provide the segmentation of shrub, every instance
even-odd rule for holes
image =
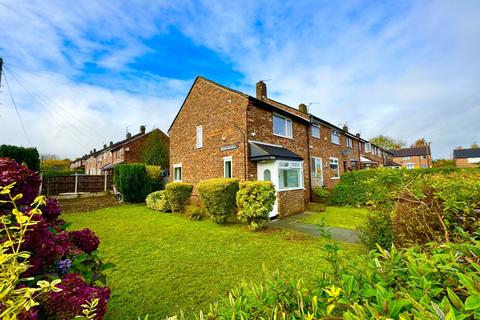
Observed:
[[[160,190],[165,187],[163,186],[162,185],[162,175],[164,171],[159,166],[149,165],[145,165],[148,177],[150,181],[150,192],[154,192],[155,191]]]
[[[196,205],[187,205],[184,210],[184,213],[183,211],[184,216],[193,221],[195,221],[202,220],[206,215],[205,210],[203,207]]]
[[[25,164],[30,170],[35,171],[40,171],[40,159],[39,154],[36,148],[29,148],[21,147],[10,145],[0,145],[0,157],[6,157],[10,158],[14,160],[19,164]]]
[[[0,158],[0,186],[7,186],[13,183],[15,183],[11,191],[12,194],[22,194],[22,197],[16,201],[17,205],[22,206],[26,206],[31,204],[37,196],[39,192],[40,182],[40,178],[38,174],[24,166],[18,164],[15,160],[7,158]],[[4,203],[0,202],[0,215],[3,209],[8,212],[11,208],[11,203]],[[7,195],[0,195],[0,200],[9,200]]]
[[[237,205],[239,209],[238,214],[238,218],[242,221],[247,223],[254,230],[262,227],[262,226],[269,218],[269,214],[273,208],[275,200],[275,188],[271,182],[263,181],[247,181],[240,183],[240,188],[236,197]]]
[[[168,201],[173,212],[181,212],[183,209],[185,204],[192,194],[193,186],[192,184],[181,182],[175,182],[166,184],[166,190],[165,190]]]
[[[433,241],[443,242],[458,241],[460,234],[458,230],[462,230],[461,235],[464,231],[472,236],[480,229],[480,173],[475,174],[469,173],[455,172],[448,174],[434,174],[416,180],[403,188],[400,198],[394,210],[392,219],[395,232],[395,243],[401,246],[415,244],[422,244]]]
[[[375,249],[377,244],[384,248],[390,248],[393,242],[394,236],[390,213],[387,211],[380,211],[380,212],[373,214],[368,217],[365,226],[359,227],[360,235],[360,239],[365,246],[370,249]]]
[[[156,191],[152,193],[149,194],[146,198],[146,204],[148,208],[159,211],[166,212],[170,212],[171,210],[167,197],[165,189],[160,191]]]
[[[231,178],[218,178],[199,182],[196,187],[200,198],[209,216],[217,223],[223,224],[229,216],[231,216],[235,213],[236,201],[236,194],[239,189],[239,181]]]
[[[146,168],[144,164],[121,164],[114,167],[114,182],[126,202],[138,203],[143,202],[150,191],[151,187]]]
[[[314,187],[313,190],[313,192],[315,196],[319,202],[325,204],[329,202],[331,191],[328,189],[324,187]]]
[[[89,229],[85,228],[78,231],[73,231],[69,233],[69,235],[74,245],[88,254],[90,254],[98,248],[100,242],[99,239],[94,232]]]

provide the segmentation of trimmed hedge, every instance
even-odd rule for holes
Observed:
[[[235,213],[236,203],[236,195],[239,188],[239,182],[237,179],[229,178],[216,178],[203,181],[197,184],[197,190],[200,198],[210,218],[217,223],[222,224],[226,222],[227,218]]]
[[[236,198],[237,205],[239,209],[237,215],[240,220],[247,223],[254,230],[261,228],[265,222],[269,220],[269,213],[272,211],[276,197],[275,188],[271,182],[263,181],[246,181],[241,183]]]
[[[149,194],[146,198],[146,204],[148,208],[153,209],[158,211],[167,212],[171,211],[171,210],[166,194],[165,190],[159,190],[161,191],[156,191]]]
[[[193,185],[188,183],[180,182],[174,182],[172,183],[168,183],[165,190],[168,201],[173,212],[180,212],[184,209],[185,204],[189,199],[192,193],[193,189]]]
[[[417,169],[410,170],[406,169],[392,169],[383,168],[379,169],[362,170],[344,173],[341,177],[339,184],[331,191],[330,203],[335,205],[368,206],[384,208],[393,208],[395,201],[399,198],[399,193],[402,187],[423,176],[432,174],[441,173],[445,174],[453,172],[460,172],[471,173],[480,172],[480,170],[475,168],[471,169],[447,168]]]
[[[37,148],[28,148],[10,145],[0,145],[0,157],[6,157],[10,158],[14,160],[19,164],[25,164],[31,170],[36,171],[40,171],[40,157]]]
[[[144,164],[121,164],[114,167],[114,182],[119,191],[123,196],[126,202],[140,203],[145,201],[146,196],[151,192],[151,184]]]

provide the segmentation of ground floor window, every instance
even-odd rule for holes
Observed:
[[[407,169],[414,169],[415,168],[415,164],[413,163],[408,163],[405,165]]]
[[[174,182],[181,182],[182,180],[182,165],[181,163],[179,164],[174,164],[173,169],[174,170],[173,179]]]
[[[315,187],[319,187],[323,185],[322,161],[322,159],[318,157],[312,157],[311,163],[312,169],[312,186]]]
[[[303,187],[303,183],[302,164],[301,162],[285,161],[279,161],[278,167],[279,181],[279,190],[294,189]]]
[[[333,172],[333,176],[330,178],[334,179],[339,178],[339,169],[338,158],[335,158],[331,157],[330,160],[330,168]]]
[[[229,157],[225,157],[223,158],[224,166],[224,178],[232,178],[232,158],[230,155]]]

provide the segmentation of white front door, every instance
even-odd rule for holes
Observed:
[[[311,166],[312,164],[312,187],[319,187],[323,186],[323,168],[322,159],[318,157],[314,157],[313,156]]]
[[[267,161],[263,162],[257,162],[257,180],[262,181],[270,181],[274,184],[275,190],[278,190],[278,179],[277,169],[275,161]],[[273,209],[269,214],[269,217],[274,217],[278,215],[278,198],[277,200],[278,191],[276,193],[276,197]]]

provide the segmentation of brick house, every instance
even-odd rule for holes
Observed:
[[[159,129],[155,129],[147,133],[145,126],[141,125],[139,134],[133,135],[127,131],[126,138],[115,143],[111,141],[108,146],[105,144],[102,149],[98,151],[95,149],[90,153],[85,161],[85,173],[91,175],[95,175],[107,173],[111,173],[114,165],[122,163],[136,163],[141,162],[141,157],[144,146],[150,134],[156,131],[160,132],[163,140],[167,148],[169,148],[169,137]]]
[[[454,157],[456,167],[463,168],[472,168],[479,167],[480,165],[480,149],[478,148],[475,148],[471,149],[457,149],[453,151],[453,159]]]
[[[392,150],[393,156],[393,161],[398,164],[402,167],[409,169],[420,168],[432,168],[432,160],[430,146],[424,146],[422,147],[415,147]]]
[[[312,199],[311,187],[323,185],[331,188],[337,183],[341,174],[346,171],[369,167],[383,166],[390,154],[356,135],[350,134],[347,128],[339,128],[308,113],[306,105],[302,104],[296,109],[268,98],[266,85],[262,81],[256,84],[256,98],[246,94],[221,85],[202,77],[197,77],[174,120],[168,132],[170,137],[170,181],[183,181],[195,184],[203,180],[218,177],[232,177],[242,180],[270,180],[277,188],[277,199],[274,210],[270,215],[288,215],[304,211],[304,204]]]
[[[84,156],[77,158],[72,161],[70,165],[70,170],[85,170],[85,165],[86,161],[89,156],[85,154]]]

